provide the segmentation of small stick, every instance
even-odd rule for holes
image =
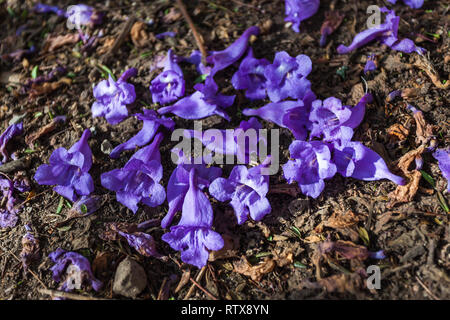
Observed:
[[[185,6],[182,1],[183,0],[176,0],[177,4],[177,5],[181,11],[185,19],[192,31],[196,42],[199,49],[202,55],[202,62],[205,66],[206,64],[206,59],[207,53],[205,47],[204,47],[202,39],[195,26]]]
[[[97,298],[93,297],[76,294],[72,293],[54,290],[48,289],[38,289],[38,292],[43,293],[41,294],[49,295],[53,297],[65,298],[75,300],[109,300],[107,299]]]
[[[193,283],[189,290],[184,298],[184,300],[187,300],[192,295],[194,291],[196,286],[195,283],[191,277],[190,279]],[[198,283],[201,279],[205,272],[206,268],[204,266],[199,272],[196,278],[197,286],[198,284]]]
[[[0,172],[3,173],[9,173],[16,172],[16,171],[28,168],[30,164],[30,159],[26,157],[22,157],[22,158],[8,162],[0,166]]]
[[[46,289],[47,288],[46,286],[38,276],[30,269],[26,270],[31,274],[32,274],[32,275],[43,287],[44,288]],[[12,251],[9,251],[9,252],[17,261],[22,262],[22,260],[17,257]]]
[[[441,300],[433,294],[425,285],[420,279],[418,276],[415,277],[416,279],[425,291],[429,294],[432,299],[437,300]]]
[[[124,25],[121,32],[117,37],[113,45],[106,55],[103,57],[102,62],[105,63],[110,59],[119,48],[129,34],[133,25],[135,24],[136,18],[135,16],[130,16]]]

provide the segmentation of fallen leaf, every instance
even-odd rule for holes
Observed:
[[[80,41],[80,37],[78,33],[71,33],[73,34],[62,35],[54,37],[49,37],[44,44],[43,49],[43,53],[52,52],[61,47],[67,44],[74,44]]]
[[[390,139],[390,143],[398,141],[405,141],[409,134],[409,130],[407,129],[402,125],[397,123],[391,126],[387,129],[387,133]]]
[[[221,250],[215,251],[211,251],[209,255],[209,261],[215,261],[221,259],[225,259],[233,257],[236,257],[238,252],[239,246],[239,241],[238,237],[229,235],[227,234],[223,234],[224,244],[223,248]]]
[[[143,47],[149,44],[149,42],[153,42],[156,40],[153,36],[153,40],[152,38],[146,31],[146,24],[143,22],[137,21],[132,27],[130,33],[131,38],[133,43],[138,47]]]
[[[63,121],[63,119],[59,117],[54,117],[53,121],[41,128],[36,132],[34,132],[26,136],[25,139],[26,144],[32,149],[34,149],[34,141],[35,141],[44,135],[45,135],[53,131],[58,128],[58,127],[61,123],[65,122],[65,118]]]
[[[50,93],[54,91],[64,84],[69,85],[73,82],[70,78],[61,78],[61,79],[55,82],[47,82],[39,84],[35,83],[33,83],[29,92],[29,96],[30,98],[34,98],[38,96]]]
[[[97,252],[96,256],[93,261],[92,264],[92,269],[93,273],[97,276],[103,276],[110,270],[111,254],[107,252]]]
[[[430,78],[433,83],[437,88],[444,89],[448,89],[450,86],[450,79],[445,82],[445,84],[442,83],[439,75],[432,64],[425,55],[416,55],[416,59],[413,65],[421,69],[426,72],[426,73]]]
[[[163,19],[162,19],[164,23],[171,23],[181,18],[182,15],[181,14],[177,9],[172,7],[167,14],[163,16]]]
[[[273,271],[277,263],[271,258],[267,257],[261,262],[257,265],[254,266],[250,264],[245,256],[242,256],[240,260],[233,263],[234,271],[249,277],[253,280],[259,282],[265,274],[267,274]]]
[[[338,211],[334,211],[330,218],[326,221],[325,221],[323,225],[334,229],[342,229],[347,228],[356,224],[360,221],[360,218],[355,215],[351,210],[346,211],[348,212],[342,212],[344,211],[336,210]]]
[[[174,293],[178,293],[185,285],[189,283],[190,277],[190,269],[188,268],[184,270],[181,278],[175,290],[174,289]]]
[[[350,274],[339,274],[335,275],[325,278],[323,278],[318,281],[313,283],[308,281],[303,282],[301,286],[309,288],[313,289],[325,288],[327,292],[350,293],[354,294],[358,293],[364,287],[364,283],[363,279],[360,274],[356,273],[352,273]]]

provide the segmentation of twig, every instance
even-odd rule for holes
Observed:
[[[427,293],[429,294],[432,299],[436,300],[440,300],[439,298],[432,293],[420,279],[417,275],[416,277],[415,277],[418,282]]]
[[[27,270],[43,287],[43,288],[47,289],[46,285],[45,285],[39,277],[30,269]],[[13,252],[9,251],[9,252],[18,262],[22,262],[21,259],[18,258]]]
[[[30,159],[26,157],[22,157],[22,158],[8,162],[0,166],[0,172],[5,173],[9,173],[28,168],[30,163]]]
[[[195,26],[185,6],[182,1],[183,0],[176,0],[177,4],[185,19],[192,31],[196,42],[199,49],[202,55],[202,62],[205,66],[206,64],[206,59],[207,53],[203,43],[202,39]]]
[[[193,293],[196,287],[195,282],[193,282],[193,283],[186,295],[185,294],[184,300],[188,300]],[[198,283],[201,279],[205,272],[206,268],[204,266],[199,272],[196,278],[197,286],[198,284]],[[191,281],[193,281],[193,280],[194,279],[190,278]]]
[[[190,281],[202,291],[212,299],[214,300],[218,300],[217,298],[210,293],[204,288],[194,280],[191,278],[190,277]]]
[[[48,289],[38,289],[38,292],[43,293],[41,294],[49,295],[53,297],[65,298],[75,300],[109,300],[107,299],[97,298],[93,297],[76,294],[72,293],[54,290]]]
[[[135,24],[136,18],[135,16],[130,16],[124,25],[120,34],[119,34],[111,48],[105,56],[103,57],[102,62],[104,64],[112,57],[122,44],[126,38],[129,34],[133,25]]]

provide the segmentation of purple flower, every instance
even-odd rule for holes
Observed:
[[[407,53],[415,52],[422,54],[424,50],[420,47],[416,47],[413,41],[406,38],[402,40],[399,40],[398,35],[398,28],[400,17],[396,16],[394,11],[384,7],[380,10],[383,12],[387,12],[385,23],[365,30],[355,36],[351,45],[347,47],[341,44],[337,49],[339,54],[345,54],[355,49],[359,48],[372,41],[377,40],[395,50]]]
[[[92,117],[104,116],[108,122],[113,125],[117,124],[123,120],[128,116],[128,111],[126,105],[134,102],[136,97],[135,89],[133,85],[126,82],[129,77],[136,76],[137,71],[134,67],[124,72],[120,78],[115,83],[110,74],[108,80],[101,81],[93,90],[94,96],[97,101],[92,104]]]
[[[161,222],[162,228],[167,228],[171,223],[176,213],[182,209],[185,198],[189,188],[189,172],[194,168],[196,172],[196,187],[202,190],[210,185],[211,182],[222,174],[222,169],[215,167],[207,167],[202,163],[196,164],[198,159],[191,159],[183,155],[181,155],[177,166],[170,176],[167,187],[167,200],[169,204],[168,212]]]
[[[82,138],[68,150],[62,147],[55,150],[50,157],[49,161],[49,165],[43,164],[38,168],[34,177],[37,182],[42,185],[57,185],[52,189],[56,192],[72,201],[78,200],[78,195],[83,196],[89,195],[94,189],[93,181],[89,173],[92,163],[92,153],[87,141],[91,134],[88,128],[83,133]]]
[[[158,114],[153,110],[143,108],[143,114],[134,114],[139,120],[143,121],[143,127],[137,134],[127,141],[119,145],[112,150],[110,154],[110,157],[115,159],[119,157],[120,153],[126,150],[130,150],[134,149],[139,146],[143,146],[150,142],[153,138],[161,125],[165,127],[170,130],[173,130],[175,123],[171,118],[162,117],[158,117]]]
[[[416,9],[421,8],[424,2],[424,0],[403,0],[404,3],[414,9]],[[396,4],[397,0],[388,0],[388,2],[393,3],[391,4]]]
[[[205,84],[201,83],[195,85],[194,87],[197,91],[193,93],[193,94],[178,101],[172,105],[158,109],[158,113],[161,114],[172,113],[184,119],[200,119],[214,115],[218,115],[228,120],[230,119],[223,109],[231,106],[234,102],[235,96],[226,96],[218,93],[218,87],[211,76],[208,76],[205,81]]]
[[[56,264],[50,269],[53,274],[53,280],[58,282],[65,281],[60,285],[59,290],[69,292],[75,289],[82,289],[83,285],[90,285],[95,291],[99,291],[102,286],[102,282],[96,279],[93,275],[89,261],[83,256],[75,252],[68,252],[60,248],[57,249],[57,250],[49,254],[49,258]]]
[[[22,250],[20,254],[20,259],[21,257],[22,264],[24,271],[24,273],[26,273],[30,264],[33,260],[37,260],[39,257],[39,242],[31,232],[30,233],[31,229],[29,225],[25,225],[26,233],[22,238]]]
[[[176,33],[175,32],[167,31],[169,32],[165,32],[157,34],[154,36],[158,39],[163,39],[167,37],[175,37],[176,35]]]
[[[158,133],[151,144],[137,151],[130,159],[123,168],[112,170],[101,175],[101,183],[103,187],[116,192],[117,201],[127,207],[135,213],[138,209],[137,204],[140,202],[151,207],[156,207],[163,203],[166,195],[164,189],[159,183],[162,178],[163,170],[160,157],[159,146],[163,138],[162,133]]]
[[[450,148],[446,148],[444,149],[438,149],[432,154],[435,159],[438,160],[438,164],[443,176],[448,182],[450,178]],[[447,192],[449,192],[450,194],[450,183],[448,183],[447,188]]]
[[[175,101],[180,97],[184,96],[185,92],[185,82],[183,78],[183,74],[181,69],[175,61],[173,52],[170,49],[165,60],[164,68],[163,72],[156,77],[151,83],[150,90],[152,94],[152,99],[154,103],[166,104]]]
[[[262,129],[262,126],[257,119],[252,117],[247,121],[241,121],[240,125],[230,133],[227,133],[227,130],[220,130],[216,129],[206,130],[204,133],[193,130],[185,130],[185,136],[189,139],[196,138],[202,141],[202,142],[205,147],[213,152],[225,155],[236,155],[239,163],[246,164],[250,163],[250,157],[253,152],[257,153],[257,148],[258,144],[262,139],[263,143],[267,143],[264,137],[260,136],[258,130]],[[250,140],[247,144],[246,137]],[[255,133],[253,136],[252,132]]]
[[[302,192],[306,195],[316,198],[321,194],[325,186],[324,179],[328,179],[333,177],[337,170],[336,165],[331,160],[331,152],[327,144],[319,141],[304,142],[304,141],[294,140],[289,147],[290,156],[294,160],[290,160],[283,166],[284,176],[289,183],[297,181]]]
[[[33,10],[38,13],[49,13],[51,12],[56,14],[59,16],[65,16],[66,14],[65,10],[58,8],[60,7],[48,5],[40,3],[39,3],[34,6]]]
[[[224,246],[224,242],[220,234],[212,230],[213,216],[213,212],[212,207],[208,198],[201,190],[195,168],[191,168],[189,172],[189,178],[188,189],[184,198],[182,209],[182,216],[178,225],[170,227],[170,232],[163,235],[162,240],[166,242],[175,250],[181,251],[181,258],[183,262],[191,264],[200,268],[206,265],[209,254],[208,250],[219,250]]]
[[[81,29],[81,25],[92,25],[101,24],[103,15],[99,13],[95,12],[94,8],[83,4],[79,4],[77,5],[72,5],[68,7],[66,15],[69,23],[76,27],[77,29]]]
[[[271,63],[264,58],[260,59],[254,58],[253,52],[252,48],[249,48],[247,55],[242,61],[238,70],[233,76],[231,81],[234,88],[239,89],[246,90],[245,95],[248,98],[252,100],[264,99],[266,96],[266,78],[264,74],[265,67]]]
[[[295,58],[292,57],[287,53],[283,51],[276,53],[273,64],[269,65],[265,67],[264,75],[267,80],[267,92],[269,97],[272,102],[278,102],[287,98],[290,97],[294,99],[303,99],[306,93],[310,91],[311,83],[305,78],[312,71],[312,63],[309,57],[305,55],[299,55]]]
[[[21,60],[24,56],[28,56],[36,52],[37,50],[35,46],[33,45],[28,49],[24,49],[18,50],[8,54],[5,54],[1,55],[1,58],[7,60],[7,59],[11,59],[15,61],[16,62]]]
[[[260,30],[257,26],[253,26],[244,31],[244,32],[239,39],[238,39],[233,43],[226,49],[222,51],[214,51],[211,55],[207,57],[207,61],[209,64],[213,64],[210,75],[213,76],[219,71],[224,69],[239,60],[245,53],[248,47],[248,42],[249,38],[253,35],[259,35]]]
[[[200,51],[198,50],[194,50],[188,58],[184,57],[181,58],[181,61],[196,65],[196,67],[198,72],[202,75],[208,75],[211,73],[211,69],[213,69],[209,66],[205,66],[202,62],[202,55]]]
[[[292,22],[292,28],[295,32],[299,32],[299,28],[301,21],[308,19],[312,16],[319,10],[320,0],[285,0],[285,12],[286,16],[285,21]]]
[[[1,162],[0,163],[4,163],[8,161],[9,159],[9,154],[7,148],[7,146],[8,142],[16,136],[24,134],[23,133],[23,123],[21,122],[19,123],[10,125],[0,136],[0,153],[2,154],[3,158]]]
[[[152,236],[143,232],[126,233],[119,230],[118,234],[125,238],[130,246],[136,249],[141,255],[148,257],[153,257],[160,258],[161,256],[156,249],[156,244]]]
[[[0,178],[0,189],[2,193],[1,196],[1,203],[4,203],[4,208],[0,208],[0,227],[2,228],[13,227],[17,224],[18,218],[17,216],[18,210],[15,206],[16,200],[13,195],[14,191],[14,182],[7,178]]]
[[[69,217],[72,216],[88,216],[90,215],[99,209],[102,204],[102,196],[88,195],[90,196],[83,196],[74,203],[68,215]]]
[[[393,174],[389,170],[385,162],[377,153],[366,147],[361,142],[346,141],[339,143],[334,143],[333,161],[336,165],[338,173],[345,177],[350,177],[361,180],[367,181],[371,181],[383,179],[388,179],[399,185],[404,185],[405,183],[403,178]]]
[[[376,66],[375,60],[376,56],[373,54],[371,54],[368,58],[364,68],[364,74],[368,74],[366,73],[373,71],[377,69],[377,64]]]
[[[269,176],[261,174],[261,169],[267,166],[271,161],[269,156],[264,163],[250,169],[248,169],[244,166],[235,166],[232,170],[228,179],[220,177],[214,180],[209,187],[209,191],[212,196],[218,200],[223,202],[231,200],[230,204],[233,208],[239,224],[243,224],[247,219],[249,214],[253,220],[258,221],[262,220],[264,216],[271,212],[271,206],[266,196],[269,190]]]

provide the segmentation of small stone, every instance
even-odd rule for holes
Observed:
[[[113,288],[113,293],[121,295],[130,298],[134,298],[138,295],[144,290],[147,285],[147,277],[145,271],[141,265],[140,265],[134,260],[128,257],[121,262],[117,268],[114,281]]]
[[[101,150],[104,154],[108,155],[110,154],[112,150],[112,146],[110,142],[109,141],[105,139],[101,144]]]

